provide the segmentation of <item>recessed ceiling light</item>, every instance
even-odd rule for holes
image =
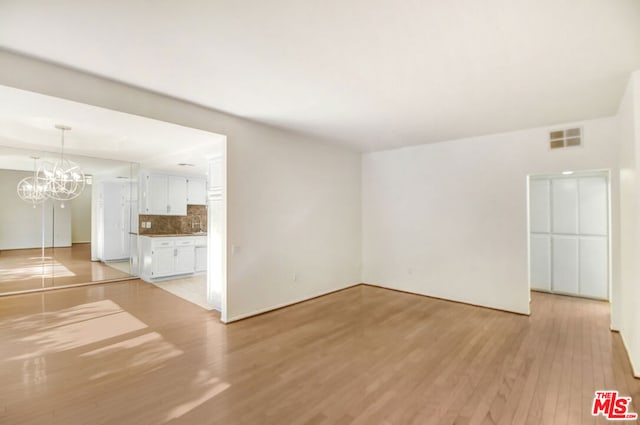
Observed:
[[[192,163],[178,163],[179,166],[186,167],[193,167],[196,165]]]
[[[569,175],[573,174],[573,171],[563,171],[562,174],[565,175]]]

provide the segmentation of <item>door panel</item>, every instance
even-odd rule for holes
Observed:
[[[175,252],[173,247],[157,247],[153,249],[152,260],[152,271],[153,277],[167,276],[168,275],[174,274],[174,260]]]
[[[149,175],[147,181],[146,205],[147,207],[145,213],[149,214],[166,215],[168,211],[168,185],[169,183],[168,176],[162,175]]]
[[[194,246],[192,245],[190,246],[181,246],[176,248],[175,266],[175,270],[174,270],[176,274],[185,273],[194,273],[194,263],[195,259]]]
[[[558,179],[552,181],[552,230],[554,233],[575,234],[578,232],[578,184],[576,179]]]
[[[578,279],[579,275],[578,260],[579,262],[578,251],[579,245],[577,236],[552,236],[552,291],[571,294],[578,294],[579,290]]]
[[[550,180],[530,180],[530,215],[531,231],[538,233],[550,233]]]
[[[551,243],[550,236],[546,235],[531,235],[531,288],[549,291],[551,290]]]
[[[608,181],[606,176],[592,174],[587,176],[556,177],[530,180],[530,283],[532,289],[548,290],[552,292],[604,299],[608,299],[609,287],[609,252]]]
[[[579,261],[580,267],[580,295],[597,298],[608,299],[608,265],[607,238],[603,236],[601,237],[581,237],[579,249],[580,255]]]
[[[580,217],[579,230],[581,234],[598,235],[606,235],[608,226],[607,195],[607,186],[606,179],[601,177],[587,177],[579,179],[579,212]]]
[[[187,215],[187,180],[185,177],[171,176],[168,181],[168,213],[171,215]]]

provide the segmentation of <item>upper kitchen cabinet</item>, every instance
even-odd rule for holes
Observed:
[[[187,180],[185,177],[175,176],[168,176],[168,206],[167,215],[180,215],[187,216]]]
[[[140,209],[140,214],[157,215],[187,215],[187,177],[175,176],[143,172],[140,181],[141,188]]]
[[[142,202],[140,203],[141,207],[141,214],[154,214],[164,215],[168,213],[168,175],[145,174],[141,180],[141,186]]]
[[[190,205],[206,205],[206,200],[207,196],[206,189],[206,179],[195,178],[189,177],[187,181],[187,190],[188,194],[187,198],[187,203]]]

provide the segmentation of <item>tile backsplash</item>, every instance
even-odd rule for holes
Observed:
[[[140,235],[157,234],[186,234],[195,233],[201,231],[207,232],[207,207],[203,205],[187,205],[187,216],[144,215],[139,215],[139,223],[138,230]],[[151,228],[143,227],[143,222],[151,222]]]

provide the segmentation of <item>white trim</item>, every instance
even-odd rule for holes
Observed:
[[[640,369],[635,366],[637,365],[634,365],[633,360],[630,354],[630,350],[629,350],[626,342],[624,337],[624,333],[620,331],[619,334],[621,338],[628,359],[632,369],[632,371],[634,378],[640,379]]]
[[[228,316],[226,321],[221,318],[222,323],[230,323],[247,318],[282,308],[286,307],[316,298],[322,296],[354,287],[364,284],[359,282],[360,283],[350,284],[346,286],[322,292],[306,297],[301,298],[296,300],[283,303],[257,310],[247,313],[240,314],[230,318]]]

